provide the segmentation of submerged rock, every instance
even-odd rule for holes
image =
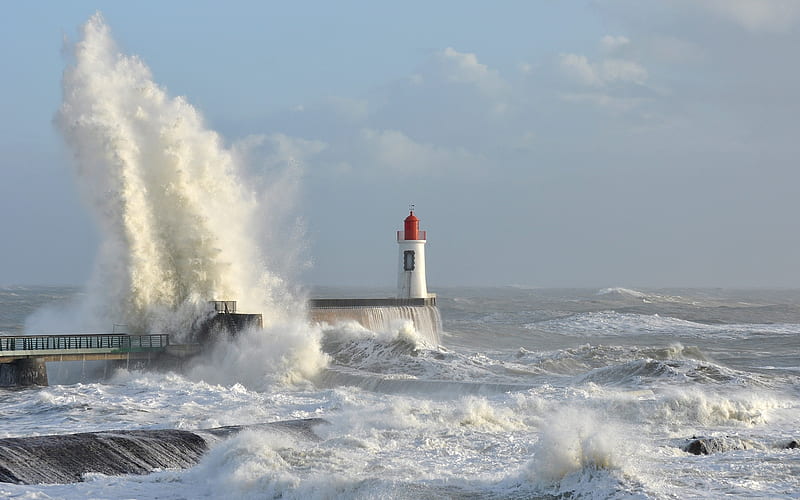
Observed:
[[[755,448],[754,442],[735,437],[720,437],[702,438],[693,438],[693,440],[683,447],[683,450],[694,455],[706,455],[716,453],[720,453],[738,450],[745,450]]]
[[[682,450],[695,455],[704,455],[741,450],[758,449],[796,449],[800,448],[800,441],[793,439],[786,441],[774,441],[767,443],[762,443],[733,436],[717,437],[697,437],[693,436],[689,442],[682,447]]]

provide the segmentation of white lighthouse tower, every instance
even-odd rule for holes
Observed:
[[[419,231],[419,220],[414,214],[412,204],[409,216],[404,219],[404,230],[397,231],[397,240],[399,247],[398,298],[404,299],[411,298],[428,298],[426,279],[425,258],[426,231]]]

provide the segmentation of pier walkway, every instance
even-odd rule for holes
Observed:
[[[9,363],[22,359],[36,358],[46,362],[51,361],[68,361],[145,358],[151,354],[165,351],[169,345],[169,338],[167,334],[128,335],[124,334],[61,334],[55,335],[0,336],[0,363]]]

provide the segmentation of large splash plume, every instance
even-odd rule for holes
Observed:
[[[101,245],[89,292],[92,314],[99,328],[110,326],[111,322],[126,323],[132,331],[184,328],[186,319],[200,316],[210,300],[238,300],[240,310],[264,313],[265,324],[278,319],[294,302],[279,277],[266,269],[264,252],[258,245],[257,231],[260,215],[271,209],[243,178],[246,174],[239,154],[224,145],[219,135],[205,127],[201,115],[182,97],[170,97],[164,89],[155,83],[148,67],[138,58],[120,53],[101,15],[96,13],[82,28],[82,39],[73,46],[74,60],[63,75],[63,102],[55,121],[74,152],[76,177],[100,227]]]

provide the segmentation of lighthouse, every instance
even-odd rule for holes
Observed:
[[[399,247],[398,298],[404,299],[413,298],[428,298],[425,265],[425,257],[426,231],[419,231],[419,219],[414,215],[413,204],[409,214],[404,221],[404,229],[397,232],[397,240]]]
[[[439,346],[442,327],[441,318],[437,305],[436,294],[427,291],[425,257],[426,232],[419,229],[419,220],[414,214],[414,206],[411,205],[409,214],[404,221],[403,229],[397,232],[397,240],[399,247],[398,270],[398,291],[396,297],[378,298],[374,297],[362,298],[318,298],[309,300],[309,315],[312,321],[318,324],[334,325],[342,321],[356,321],[369,331],[380,332],[398,333],[398,326],[406,327],[410,320],[416,333],[430,345]]]

